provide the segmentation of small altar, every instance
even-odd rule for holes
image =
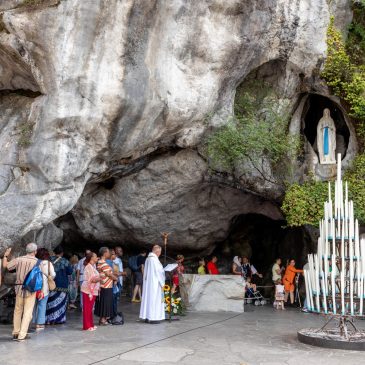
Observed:
[[[179,276],[181,277],[179,283],[181,296],[187,309],[192,311],[217,312],[243,312],[244,308],[243,304],[244,294],[243,281],[241,276],[233,275],[210,275],[184,274]]]

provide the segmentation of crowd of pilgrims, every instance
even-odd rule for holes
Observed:
[[[94,331],[98,328],[94,324],[94,314],[99,317],[99,326],[105,326],[113,323],[113,319],[118,318],[118,304],[120,300],[123,288],[123,280],[127,273],[123,265],[123,249],[119,246],[112,249],[102,246],[97,253],[87,250],[81,259],[76,255],[72,255],[69,259],[65,258],[62,246],[58,246],[51,252],[45,248],[38,248],[36,244],[31,243],[26,246],[26,255],[15,258],[11,258],[11,248],[6,250],[3,260],[3,268],[16,272],[16,282],[15,286],[16,298],[14,317],[13,340],[23,341],[29,338],[28,329],[32,322],[37,332],[44,329],[46,325],[66,324],[67,311],[78,308],[82,309],[83,331]],[[281,267],[281,259],[277,259],[272,268],[272,281],[277,287],[283,284],[283,300],[287,301],[289,294],[292,304],[294,300],[294,278],[297,273],[304,272],[295,268],[295,260],[289,260],[286,270]],[[131,303],[141,303],[143,284],[143,276],[147,250],[142,249],[138,255],[129,257],[128,264],[133,280],[133,285],[131,293]],[[247,256],[242,257],[234,256],[230,274],[242,276],[246,289],[252,289],[256,292],[256,285],[252,281],[252,276],[263,277],[249,261]],[[22,289],[22,285],[28,273],[34,268],[38,263],[43,275],[43,288],[35,293],[30,293]],[[207,261],[203,258],[199,259],[197,274],[202,275],[216,275],[220,274],[217,264],[218,256],[213,256]],[[179,290],[179,275],[185,272],[183,255],[176,255],[177,268],[172,278],[172,294]],[[276,297],[279,301],[279,292]],[[49,287],[52,282],[54,287]]]

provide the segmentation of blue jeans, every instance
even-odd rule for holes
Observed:
[[[48,298],[48,295],[41,300],[36,300],[36,305],[34,306],[33,317],[33,323],[35,323],[38,325],[43,325],[45,324],[46,310]]]

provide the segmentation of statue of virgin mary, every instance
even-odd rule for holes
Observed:
[[[336,148],[336,128],[333,120],[330,115],[330,110],[326,108],[323,113],[323,117],[319,121],[317,128],[317,145],[320,163],[321,164],[336,164],[336,158],[335,154]]]

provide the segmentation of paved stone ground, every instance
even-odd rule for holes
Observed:
[[[257,365],[261,364],[270,365],[322,365],[365,364],[365,353],[361,352],[322,349],[299,343],[296,338],[297,330],[307,327],[318,327],[324,322],[320,316],[302,313],[295,309],[276,312],[269,306],[263,307],[249,307],[250,311],[239,315],[232,313],[189,313],[179,321],[154,325],[137,322],[138,314],[138,307],[123,302],[122,309],[125,315],[126,324],[122,326],[110,326],[99,328],[94,332],[81,332],[81,314],[78,312],[69,314],[67,325],[50,327],[40,333],[32,334],[32,338],[26,343],[17,343],[10,340],[11,334],[11,326],[0,325],[0,365],[68,365],[100,364],[109,365],[126,364],[130,365],[145,364],[149,365],[160,364],[219,365]],[[358,321],[359,328],[365,328],[365,321]]]

